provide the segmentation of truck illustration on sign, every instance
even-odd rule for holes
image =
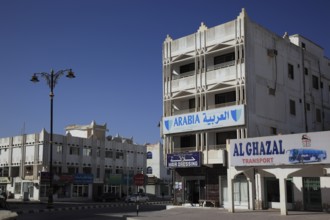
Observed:
[[[321,161],[326,159],[327,158],[327,154],[325,150],[312,149],[300,148],[298,149],[294,149],[288,150],[289,156],[289,162],[294,164],[299,163],[306,163],[321,162]]]

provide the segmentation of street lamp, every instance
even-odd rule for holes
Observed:
[[[39,75],[44,78],[45,78],[50,89],[50,141],[50,146],[49,151],[50,149],[49,170],[50,179],[49,182],[48,199],[47,208],[52,208],[53,206],[53,169],[52,162],[53,136],[53,99],[54,95],[53,91],[57,82],[61,76],[63,76],[67,71],[67,73],[66,77],[71,78],[75,78],[74,72],[70,69],[67,69],[63,70],[59,70],[59,71],[55,73],[52,69],[50,74],[45,72],[38,73],[34,73],[31,79],[31,81],[35,83],[39,82],[38,75]]]

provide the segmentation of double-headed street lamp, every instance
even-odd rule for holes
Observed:
[[[31,79],[32,82],[39,82],[38,76],[45,78],[50,89],[50,138],[50,142],[49,140],[50,145],[49,152],[50,150],[49,167],[49,179],[48,202],[47,207],[52,209],[53,205],[53,168],[52,164],[53,136],[53,101],[54,93],[53,91],[60,77],[67,73],[66,77],[71,78],[75,78],[75,76],[72,70],[73,69],[67,69],[63,70],[60,70],[57,72],[55,74],[53,70],[51,70],[51,73],[42,72],[40,73],[34,73]]]

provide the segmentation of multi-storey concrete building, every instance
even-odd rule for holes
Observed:
[[[171,181],[172,179],[171,170],[167,168],[165,162],[166,160],[163,149],[163,146],[160,142],[155,144],[146,144],[147,150],[146,173],[148,177],[148,185],[146,185],[146,192],[154,195],[158,197],[163,197],[163,196],[167,197],[171,195],[172,185]]]
[[[134,144],[132,139],[123,138],[118,135],[116,137],[106,136],[107,129],[107,125],[97,125],[94,121],[89,125],[71,125],[66,128],[66,135],[54,134],[53,141],[53,167],[54,200],[63,199],[90,199],[105,192],[113,192],[120,195],[136,191],[132,179],[134,174],[141,173],[145,173],[146,163],[146,146]],[[40,133],[28,134],[12,137],[0,138],[0,187],[4,190],[11,193],[16,198],[20,198],[38,200],[47,199],[49,183],[49,156],[50,158],[49,146],[50,134],[43,129]]]
[[[227,169],[226,140],[273,135],[330,130],[330,60],[324,56],[324,49],[301,35],[279,36],[251,21],[243,9],[236,19],[211,28],[202,23],[196,33],[177,39],[167,36],[163,44],[163,108],[162,131],[164,146],[167,156],[167,165],[175,171],[174,184],[175,192],[174,199],[175,203],[197,203],[201,200],[208,200],[215,204],[226,205],[227,197]],[[254,207],[253,200],[249,200],[249,196],[255,195],[250,192],[251,188],[247,176],[239,173],[235,176],[234,195],[235,204],[244,207]],[[274,198],[277,202],[278,189],[273,190],[268,188],[264,194],[270,196],[264,200]],[[277,179],[273,176],[265,179],[265,184],[270,186]]]

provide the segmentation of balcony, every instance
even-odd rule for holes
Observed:
[[[235,61],[231,61],[229,62],[228,62],[213,66],[209,66],[207,69],[207,84],[209,85],[213,84],[217,82],[222,82],[226,81],[235,80],[236,78],[236,70]]]
[[[184,77],[181,76],[182,74],[172,81],[172,92],[176,92],[186,90],[191,89],[195,87],[195,79],[194,72],[188,72],[184,74],[186,76]]]

